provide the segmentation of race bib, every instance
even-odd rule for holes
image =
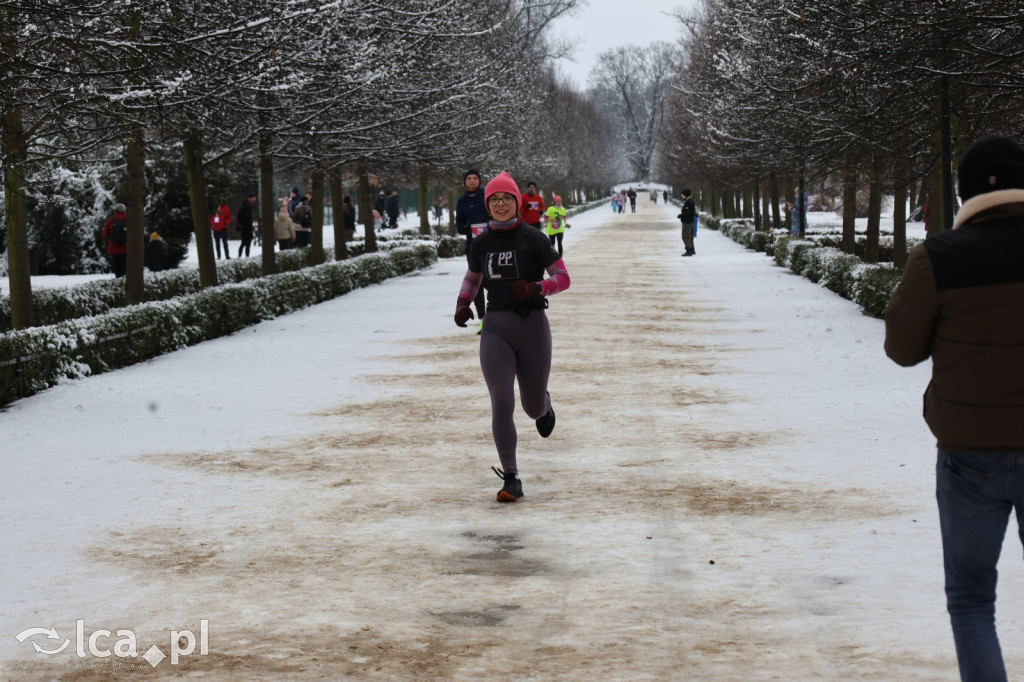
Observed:
[[[486,254],[486,271],[488,279],[494,280],[509,279],[519,279],[519,274],[515,250],[495,252]]]
[[[478,223],[474,224],[470,224],[470,228],[472,236],[475,237],[486,231],[487,227],[487,223]]]

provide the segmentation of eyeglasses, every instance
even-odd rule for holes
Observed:
[[[493,195],[488,199],[488,203],[494,204],[515,205],[515,197],[512,195]]]

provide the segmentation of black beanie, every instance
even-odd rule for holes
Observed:
[[[465,184],[465,179],[470,175],[476,175],[481,181],[481,185],[482,183],[482,178],[479,172],[480,171],[478,171],[474,169],[469,169],[464,175],[464,182]]]
[[[994,135],[986,135],[975,141],[963,156],[958,167],[959,195],[965,201],[980,194],[1005,189],[1024,189],[1024,148],[1011,138]]]
[[[681,194],[684,196],[689,197],[691,194],[691,190],[689,189],[683,189]]]

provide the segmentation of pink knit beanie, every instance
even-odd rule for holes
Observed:
[[[507,193],[515,196],[517,213],[521,202],[521,194],[514,179],[507,173],[503,171],[487,183],[484,191],[485,197],[485,206],[488,206],[488,213],[490,213],[489,208],[489,199],[492,194],[499,192]]]

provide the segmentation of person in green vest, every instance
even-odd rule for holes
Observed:
[[[553,248],[557,246],[557,251],[560,258],[563,253],[562,241],[565,228],[570,227],[566,221],[567,214],[565,209],[562,205],[562,201],[560,195],[553,195],[553,205],[548,207],[544,213],[545,223],[545,232],[549,237]]]

